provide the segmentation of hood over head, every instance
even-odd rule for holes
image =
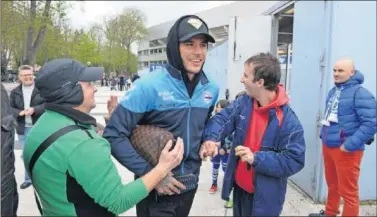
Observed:
[[[280,84],[279,83],[277,92],[276,97],[270,104],[262,107],[256,107],[255,110],[260,112],[267,111],[272,108],[276,108],[284,105],[288,103],[289,103],[289,98],[286,92],[284,87]]]
[[[215,41],[213,37],[209,33],[207,24],[200,18],[195,15],[186,15],[178,19],[171,28],[168,34],[167,41],[167,56],[169,64],[173,67],[181,72],[186,72],[180,53],[179,49],[179,45],[181,41],[186,41],[194,36],[202,34],[206,37],[208,42],[214,43]]]

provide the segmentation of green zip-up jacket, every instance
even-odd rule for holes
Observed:
[[[96,123],[95,119],[88,115],[79,111],[69,108],[53,104],[46,104],[46,111],[30,131],[26,139],[23,155],[25,166],[28,170],[32,155],[43,141],[52,134],[65,126],[78,124],[89,129],[87,130],[74,130],[64,135],[58,139],[46,150],[42,154],[36,163],[32,172],[32,177],[33,185],[37,192],[41,201],[42,208],[44,216],[114,216],[123,213],[134,206],[148,195],[147,189],[140,178],[126,185],[122,184],[121,178],[111,158],[111,149],[107,140],[96,134],[93,127]]]

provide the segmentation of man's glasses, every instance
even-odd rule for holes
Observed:
[[[35,75],[33,74],[23,74],[19,76],[23,77],[31,77]]]

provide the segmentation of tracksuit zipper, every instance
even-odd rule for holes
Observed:
[[[185,144],[186,149],[187,151],[185,156],[183,160],[182,159],[181,168],[181,173],[184,174],[185,174],[184,169],[185,160],[187,159],[190,153],[190,127],[191,109],[191,99],[193,95],[194,97],[196,87],[198,84],[195,86],[191,97],[190,96],[183,79],[182,75],[181,74],[181,78],[183,82],[186,91],[186,95],[188,99],[189,109],[187,117],[187,128],[186,130],[187,134],[187,138]]]
[[[181,171],[183,175],[184,173],[184,163],[187,158],[188,158],[190,151],[190,125],[191,109],[191,99],[189,99],[189,108],[187,122],[187,133],[186,146],[187,150],[184,160],[183,159],[182,164]]]

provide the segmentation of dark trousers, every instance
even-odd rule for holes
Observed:
[[[185,217],[189,215],[190,211],[197,189],[192,190],[183,194],[170,196],[156,196],[157,194],[153,191],[143,200],[136,205],[137,216],[139,217],[173,216]]]
[[[241,188],[236,184],[234,184],[233,197],[233,216],[248,216],[246,217],[252,216],[252,212],[254,195],[247,192]]]
[[[11,180],[12,184],[11,182],[12,187],[10,187],[11,191],[12,192],[5,192],[6,190],[2,191],[4,190],[2,189],[1,208],[1,216],[17,216],[18,205],[19,201],[17,189],[17,184],[15,178],[14,178]]]

